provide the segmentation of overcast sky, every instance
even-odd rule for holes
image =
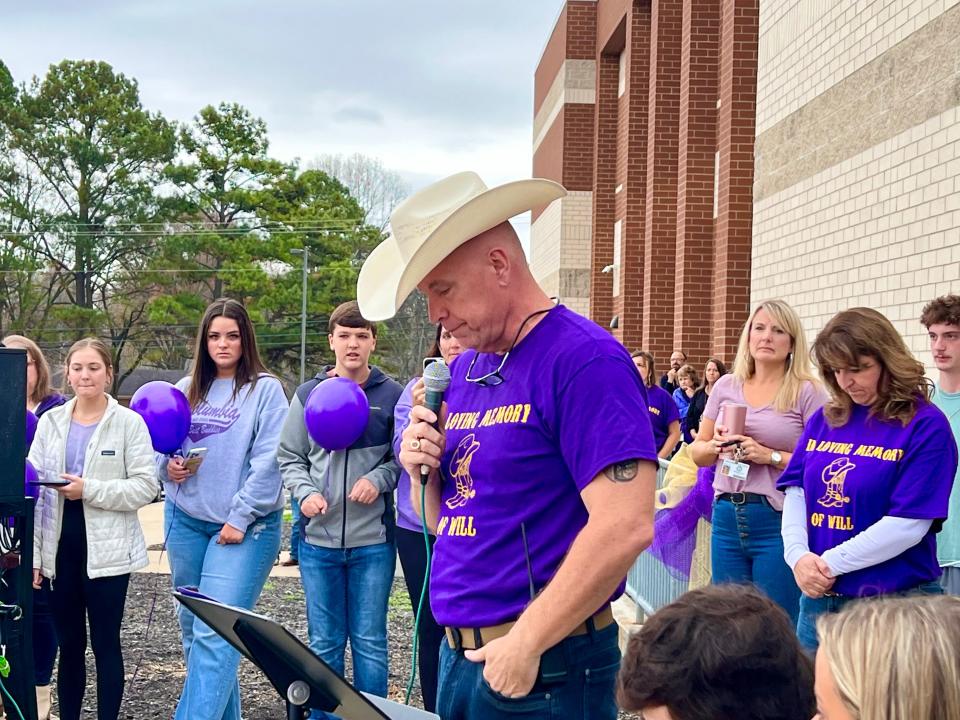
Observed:
[[[100,59],[139,82],[143,105],[174,120],[188,121],[203,105],[237,101],[267,122],[273,155],[283,159],[299,158],[306,163],[320,153],[361,153],[378,159],[416,186],[457,171],[473,168],[491,185],[531,174],[533,73],[563,0],[222,0],[37,0],[3,3],[0,27],[0,55],[18,83],[44,74],[48,66],[63,59]]]

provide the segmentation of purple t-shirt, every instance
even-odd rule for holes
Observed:
[[[410,477],[406,470],[401,470],[396,492],[397,526],[412,531],[422,532],[422,525],[419,517],[413,506],[411,498]],[[421,377],[414,377],[408,382],[395,406],[394,413],[394,427],[393,448],[395,457],[399,457],[401,450],[402,434],[409,424],[409,415],[412,404],[412,389],[419,381]]]
[[[784,452],[793,452],[806,423],[823,404],[827,397],[821,386],[810,382],[804,383],[793,407],[784,412],[777,411],[772,404],[757,408],[750,406],[744,398],[742,383],[731,373],[718,379],[708,398],[703,416],[716,422],[722,403],[742,404],[747,406],[744,434],[767,448]],[[776,483],[781,471],[773,465],[751,464],[746,478],[741,480],[716,472],[714,485],[715,493],[734,492],[748,492],[765,495],[775,509],[781,510],[783,505],[783,493],[777,489]],[[722,462],[721,458],[717,463],[718,471]]]
[[[654,439],[657,451],[661,448],[669,435],[669,427],[672,422],[679,422],[680,418],[678,407],[670,394],[659,386],[656,385],[646,388],[647,402]]]
[[[589,516],[579,493],[610,464],[633,459],[657,461],[644,388],[627,351],[607,332],[561,305],[550,311],[510,353],[502,371],[503,382],[494,388],[466,382],[465,375],[476,353],[468,350],[453,367],[453,378],[447,394],[446,447],[442,462],[443,480],[435,556],[430,585],[432,610],[441,626],[485,627],[516,619],[532,599],[524,548],[527,543],[534,590],[538,593],[553,576]],[[496,369],[502,358],[494,354],[479,354],[471,374],[476,378]]]
[[[780,490],[794,485],[804,488],[808,516],[807,527],[809,549],[818,555],[852,538],[886,516],[914,519],[944,520],[947,516],[949,497],[958,462],[957,450],[946,418],[936,406],[923,401],[910,424],[868,417],[868,408],[855,404],[848,423],[832,429],[819,410],[808,423],[789,465],[778,482]],[[866,596],[902,591],[939,578],[940,570],[937,560],[935,534],[939,524],[935,522],[921,542],[888,561],[837,577],[832,591],[843,595]]]

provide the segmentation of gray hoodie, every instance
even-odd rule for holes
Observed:
[[[310,518],[301,515],[300,528],[301,538],[313,545],[331,548],[361,547],[393,541],[394,517],[393,493],[401,469],[392,452],[393,412],[403,388],[374,366],[363,388],[370,404],[370,419],[363,435],[346,450],[329,452],[317,445],[308,435],[304,421],[304,406],[311,391],[321,382],[328,379],[328,367],[297,389],[280,437],[278,460],[284,485],[300,504],[313,493],[320,493],[328,504],[326,513]],[[369,506],[346,499],[356,481],[365,476],[381,493]]]

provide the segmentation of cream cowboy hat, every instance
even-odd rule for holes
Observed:
[[[549,203],[565,195],[567,191],[558,183],[543,179],[529,179],[512,182],[489,189],[475,172],[464,172],[443,179],[419,191],[401,203],[391,215],[391,235],[373,250],[360,271],[357,286],[357,299],[362,316],[373,322],[392,318],[405,300],[427,274],[463,243],[520,213]]]

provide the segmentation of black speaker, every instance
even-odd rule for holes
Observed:
[[[26,398],[26,351],[20,349],[0,348],[0,502],[22,501],[24,497],[24,470],[26,422],[25,418]]]

